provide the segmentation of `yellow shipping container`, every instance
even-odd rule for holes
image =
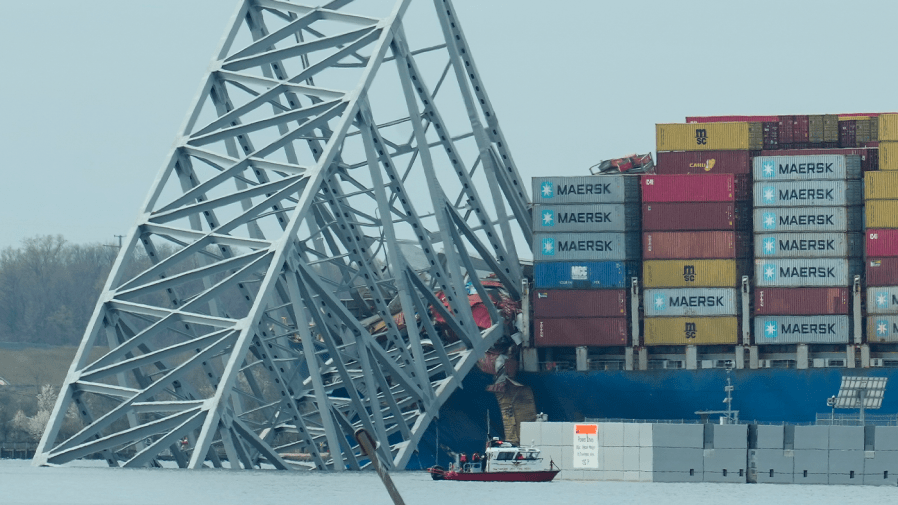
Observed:
[[[867,202],[865,214],[866,218],[866,228],[883,228],[898,229],[898,200],[871,200]]]
[[[898,141],[881,141],[879,145],[879,169],[886,171],[894,171],[898,170]]]
[[[879,116],[879,141],[898,141],[898,114],[883,114]]]
[[[898,199],[898,171],[871,171],[864,174],[864,188],[866,200]]]
[[[645,288],[703,287],[737,287],[739,280],[736,260],[650,260],[643,262],[643,284]]]
[[[656,124],[656,143],[657,151],[694,151],[717,150],[759,150],[763,148],[762,123],[732,122],[730,123],[701,123],[679,124]]]
[[[659,345],[695,345],[734,344],[738,343],[738,317],[654,317],[644,319],[644,340],[646,346]]]

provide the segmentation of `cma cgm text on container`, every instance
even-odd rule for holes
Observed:
[[[848,343],[851,329],[851,319],[846,315],[817,315],[813,316],[756,316],[754,320],[755,344],[786,344],[809,343]]]
[[[859,206],[851,207],[820,207],[762,208],[754,210],[753,222],[754,232],[835,232],[856,231],[864,229],[863,214],[863,207]]]
[[[693,152],[686,151],[678,152],[662,152],[657,153],[658,159],[656,169],[657,174],[747,174],[751,173],[751,160],[749,151],[715,151]]]
[[[861,205],[863,202],[862,181],[813,180],[807,181],[777,182],[756,182],[754,186],[754,207],[794,207],[817,206],[840,206]]]
[[[756,234],[754,238],[754,253],[756,258],[768,258],[835,257],[839,258],[863,256],[863,234],[859,233],[777,233],[775,234]]]
[[[753,173],[755,181],[776,180],[810,180],[814,179],[835,180],[856,179],[861,177],[861,158],[857,156],[819,155],[812,156],[762,156],[753,158]]]
[[[538,232],[575,232],[620,231],[639,230],[641,218],[640,217],[641,207],[635,202],[631,204],[577,204],[555,205],[533,205],[533,231]]]
[[[646,317],[675,316],[725,316],[738,315],[741,307],[738,289],[733,288],[676,288],[672,289],[646,289],[643,296],[644,304],[644,313]]]
[[[639,176],[615,175],[607,176],[553,177],[532,177],[533,204],[610,203],[639,202]]]
[[[861,273],[863,262],[859,260],[829,258],[775,259],[755,259],[755,286],[760,287],[831,287],[846,286],[850,284],[853,276]]]
[[[639,259],[640,252],[639,233],[534,233],[533,253],[535,261],[557,261],[580,260],[594,261],[603,260],[614,260],[618,261]]]

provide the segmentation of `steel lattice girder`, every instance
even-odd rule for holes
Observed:
[[[247,0],[242,2],[177,141],[118,257],[88,327],[35,456],[35,464],[62,464],[90,454],[102,454],[112,466],[152,466],[166,452],[183,468],[222,466],[222,453],[231,467],[254,468],[266,463],[277,468],[360,469],[368,464],[351,435],[356,428],[365,427],[378,441],[380,458],[391,468],[404,468],[429,422],[483,353],[514,328],[488,302],[489,323],[478,326],[468,300],[471,294],[491,300],[480,279],[492,273],[513,298],[519,298],[522,277],[514,240],[531,236],[527,196],[449,0],[421,1],[401,0],[375,15],[374,2],[337,0],[316,8],[282,0]],[[64,428],[73,411],[79,415],[83,428]],[[304,453],[304,461],[286,461],[284,453]],[[414,8],[416,23],[403,25]]]

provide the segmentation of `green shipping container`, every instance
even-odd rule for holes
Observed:
[[[705,287],[739,287],[740,274],[745,271],[737,266],[737,260],[651,260],[643,262],[643,284],[645,288]]]
[[[703,345],[736,344],[738,340],[738,317],[656,317],[644,319],[644,340],[646,346],[661,345]]]

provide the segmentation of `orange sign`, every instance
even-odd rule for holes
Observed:
[[[575,434],[590,434],[594,435],[597,434],[597,425],[591,424],[586,425],[575,425]]]

